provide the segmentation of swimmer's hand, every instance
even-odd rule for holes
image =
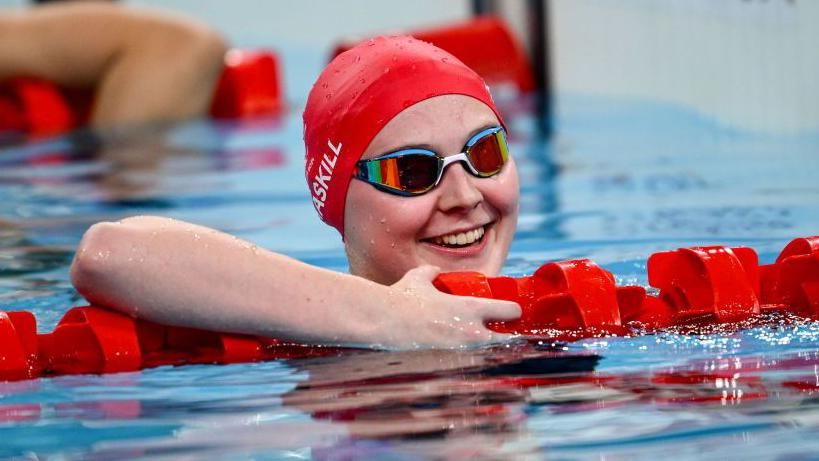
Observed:
[[[471,346],[509,340],[513,336],[495,332],[486,327],[485,322],[491,320],[507,321],[519,318],[521,314],[521,308],[516,302],[451,295],[439,291],[432,283],[441,270],[436,267],[426,265],[409,270],[403,278],[391,286],[390,310],[393,315],[384,315],[384,321],[391,323],[382,325],[381,333],[390,339],[390,343],[384,346],[404,349],[421,347],[448,348]]]

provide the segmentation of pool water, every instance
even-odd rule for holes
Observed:
[[[475,350],[350,353],[335,357],[244,364],[163,367],[131,373],[69,376],[0,384],[0,457],[36,459],[459,459],[686,459],[819,459],[819,322],[775,319],[763,326],[717,329],[695,334],[666,333],[632,338],[595,338],[567,344],[521,344]],[[645,262],[650,253],[686,246],[712,244],[753,246],[767,264],[791,238],[819,234],[819,185],[816,180],[819,135],[787,136],[737,131],[685,108],[661,103],[561,93],[557,104],[556,137],[547,143],[538,137],[526,103],[507,101],[512,148],[522,176],[521,220],[505,273],[526,275],[547,261],[587,257],[614,273],[619,284],[646,284]],[[280,119],[216,124],[202,121],[178,126],[112,134],[104,147],[89,146],[67,137],[0,149],[0,306],[5,310],[32,310],[47,332],[70,306],[83,303],[68,281],[68,265],[83,231],[94,222],[139,214],[159,214],[214,227],[313,264],[343,271],[347,265],[339,238],[316,219],[303,180],[299,106]]]

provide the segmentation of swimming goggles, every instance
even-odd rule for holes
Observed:
[[[493,127],[481,131],[470,138],[460,153],[444,157],[431,150],[419,148],[409,148],[396,151],[374,158],[357,162],[354,177],[371,184],[379,190],[403,196],[414,196],[423,194],[435,188],[439,183],[447,166],[456,162],[464,162],[469,172],[477,177],[486,178],[498,174],[508,160],[508,150],[505,133],[503,127]]]

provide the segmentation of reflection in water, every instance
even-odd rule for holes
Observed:
[[[599,357],[576,348],[542,347],[521,343],[511,346],[458,351],[360,352],[336,357],[250,365],[191,367],[95,377],[80,376],[4,384],[0,390],[15,400],[0,407],[0,435],[5,441],[0,456],[20,455],[32,440],[64,427],[72,435],[37,444],[40,454],[65,450],[96,459],[217,458],[228,456],[306,456],[315,459],[431,458],[438,459],[518,459],[522,457],[551,455],[564,459],[584,458],[594,454],[647,455],[692,438],[718,441],[740,436],[750,441],[784,434],[798,424],[801,432],[819,430],[819,383],[816,378],[819,353],[696,359],[651,371],[594,371]],[[126,430],[127,436],[110,433],[116,427]],[[183,386],[191,392],[177,392]]]

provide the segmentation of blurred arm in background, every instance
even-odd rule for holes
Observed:
[[[203,115],[208,109],[213,91],[221,70],[227,46],[220,35],[205,25],[189,19],[157,11],[130,8],[106,3],[70,2],[17,10],[0,9],[0,81],[12,77],[25,76],[41,78],[68,88],[93,88],[96,94],[91,123],[96,127],[149,122],[180,120]]]

